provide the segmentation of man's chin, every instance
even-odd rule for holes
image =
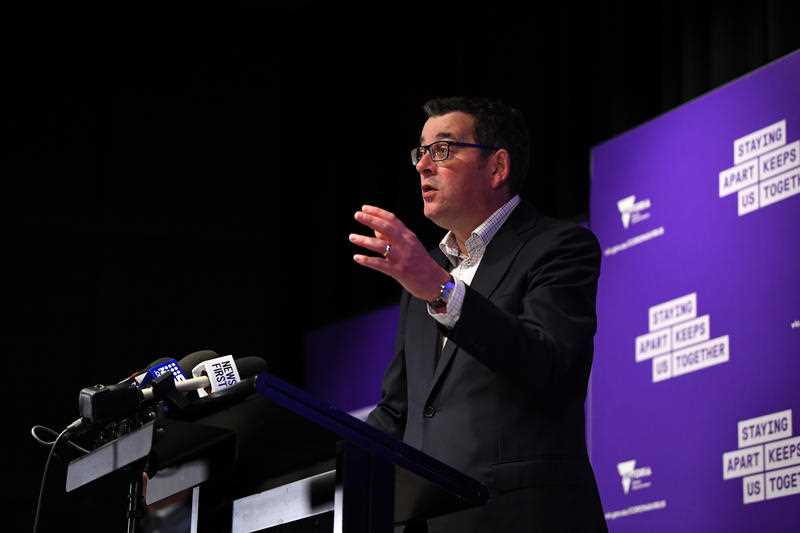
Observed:
[[[424,202],[423,211],[424,216],[433,222],[434,224],[443,229],[449,229],[446,221],[446,217],[439,207],[440,206],[433,204],[435,203]]]
[[[431,202],[423,200],[423,212],[424,216],[434,222],[435,222],[438,214],[438,206]]]

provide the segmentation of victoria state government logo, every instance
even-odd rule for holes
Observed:
[[[630,195],[618,200],[616,204],[624,230],[628,230],[631,226],[650,218],[652,214],[648,211],[651,207],[652,203],[650,199],[641,199],[637,201],[636,195]],[[664,235],[665,230],[662,225],[639,234],[631,236],[623,242],[605,248],[603,252],[605,256],[610,256],[624,251],[658,237]]]
[[[617,471],[621,478],[621,482],[625,495],[629,494],[633,490],[640,490],[651,486],[652,482],[644,480],[652,475],[652,469],[648,466],[636,468],[636,459],[621,462],[617,464]]]
[[[651,207],[651,203],[650,199],[639,200],[637,203],[635,195],[631,195],[617,201],[617,205],[624,228],[628,228],[632,225],[647,219],[650,217],[650,213],[645,211]]]
[[[662,499],[643,503],[635,503],[636,497],[631,501],[627,500],[627,496],[633,491],[638,491],[649,487],[653,484],[650,479],[653,473],[651,466],[643,466],[637,467],[637,460],[631,459],[617,463],[617,471],[619,475],[623,491],[626,496],[626,501],[633,504],[621,509],[613,510],[605,512],[605,517],[607,521],[619,519],[647,512],[666,509],[667,505],[667,501]]]

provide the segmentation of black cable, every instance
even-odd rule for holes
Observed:
[[[73,429],[73,425],[70,425],[61,432],[53,443],[48,456],[45,466],[41,483],[36,507],[34,524],[33,527],[33,533],[36,533],[38,527],[41,505],[44,490],[48,471],[50,463],[59,440],[70,430]]]
[[[31,428],[31,434],[34,439],[40,444],[44,446],[52,446],[55,441],[47,441],[39,437],[36,433],[39,430],[43,430],[47,432],[53,436],[57,436],[58,432],[50,428],[40,425],[36,425]],[[76,450],[84,454],[92,453],[90,451],[73,442],[69,440],[65,442]]]

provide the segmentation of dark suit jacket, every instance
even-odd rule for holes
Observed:
[[[384,376],[381,400],[367,421],[488,485],[491,495],[488,506],[429,521],[429,530],[453,532],[605,531],[605,523],[585,444],[583,407],[593,354],[593,338],[596,328],[595,302],[601,254],[595,237],[589,230],[540,215],[524,200],[490,241],[471,285],[467,287],[460,318],[452,329],[446,330],[428,314],[426,304],[404,292],[394,357]],[[438,329],[449,339],[434,369]],[[450,266],[438,249],[432,253],[446,269]]]

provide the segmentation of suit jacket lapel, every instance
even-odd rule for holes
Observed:
[[[488,245],[470,286],[474,290],[489,299],[505,274],[524,243],[524,234],[534,226],[539,217],[532,205],[523,200],[515,209],[509,218],[498,231]],[[431,394],[458,348],[454,342],[448,339],[437,365],[426,398]],[[435,319],[430,320],[434,323],[434,327],[439,326]],[[433,336],[437,335],[434,329]]]

